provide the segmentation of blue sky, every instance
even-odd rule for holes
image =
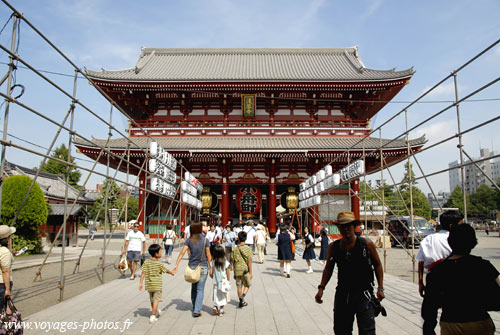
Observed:
[[[410,83],[373,121],[371,126],[377,126],[405,106],[404,102],[414,100],[423,92],[500,37],[500,4],[498,0],[456,1],[333,1],[321,0],[293,1],[231,1],[227,0],[205,1],[86,1],[26,0],[13,3],[27,18],[78,66],[93,69],[121,69],[133,67],[139,56],[141,47],[343,47],[357,45],[362,59],[368,68],[402,70],[413,66],[416,72]],[[69,107],[69,100],[26,70],[18,69],[16,81],[27,88],[21,101],[60,121]],[[18,53],[38,69],[71,75],[74,71],[23,22]],[[57,128],[13,105],[9,122],[9,133],[47,148]],[[457,77],[461,97],[500,75],[500,47],[498,46]],[[454,108],[409,135],[413,138],[425,134],[431,143],[457,132]],[[478,102],[463,103],[461,107],[463,127],[469,127],[500,114],[500,101]],[[499,122],[465,136],[465,150],[477,157],[480,146],[500,150]],[[455,141],[421,155],[420,161],[428,172],[444,169],[450,161],[459,159]],[[77,97],[104,118],[109,116],[109,104],[84,80],[78,80]],[[108,130],[79,107],[75,118],[76,128],[82,135],[105,138]],[[414,124],[443,108],[446,104],[418,104],[409,110],[410,124]],[[8,148],[7,160],[29,167],[37,166],[41,158]],[[427,101],[451,100],[454,96],[452,82],[448,81],[428,97]],[[383,130],[383,137],[390,138],[404,131],[404,120],[400,117]],[[448,174],[443,174],[430,179],[436,190],[448,190]],[[46,75],[71,93],[73,78],[55,75]],[[480,94],[477,98],[489,99],[500,98],[499,84]],[[0,36],[0,43],[9,48],[12,27],[9,23]],[[7,21],[11,13],[5,5],[0,4],[0,26]],[[117,127],[126,128],[126,120],[115,112],[114,121]],[[93,176],[87,188],[92,188],[102,178]],[[9,62],[6,54],[1,52],[0,62]],[[0,63],[1,77],[7,70],[7,66]],[[66,133],[58,143],[68,143]],[[401,169],[395,169],[396,180],[400,178]],[[418,184],[427,193],[427,188],[423,181]],[[23,142],[28,147],[40,149]],[[3,107],[0,118],[3,123]],[[5,92],[5,83],[0,89]]]

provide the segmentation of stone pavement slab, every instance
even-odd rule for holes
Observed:
[[[253,264],[253,278],[252,285],[246,299],[248,306],[241,309],[237,307],[237,299],[236,288],[233,281],[231,295],[232,299],[225,308],[225,315],[221,317],[212,315],[212,279],[208,278],[205,288],[203,316],[199,318],[191,317],[190,285],[183,280],[183,270],[187,263],[186,258],[182,261],[176,276],[165,275],[163,282],[163,302],[159,304],[163,312],[157,323],[149,325],[149,316],[151,312],[148,294],[138,290],[138,278],[132,281],[125,277],[97,287],[85,293],[25,318],[31,329],[26,329],[25,334],[103,334],[109,335],[122,334],[173,334],[177,335],[190,334],[324,334],[333,334],[333,299],[336,282],[336,273],[325,290],[323,304],[315,304],[314,299],[321,276],[323,264],[313,261],[314,274],[306,274],[306,264],[300,257],[292,263],[292,277],[288,279],[280,276],[275,245],[269,245],[265,264]],[[385,275],[386,299],[382,302],[388,313],[387,317],[378,316],[377,321],[377,334],[422,334],[420,312],[421,299],[418,294],[418,286],[391,275]],[[497,328],[497,334],[500,334],[500,313],[491,313]],[[358,334],[355,324],[353,334]]]

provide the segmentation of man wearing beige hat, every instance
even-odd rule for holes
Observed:
[[[355,229],[360,223],[355,217],[353,212],[342,212],[338,214],[337,225],[342,237],[329,245],[326,265],[323,272],[321,283],[318,287],[318,291],[315,297],[316,303],[322,303],[323,292],[334,271],[335,263],[338,267],[338,277],[334,305],[334,334],[352,334],[354,318],[356,316],[359,331],[360,335],[375,334],[375,319],[376,313],[375,302],[384,299],[383,276],[382,266],[374,244],[371,240],[356,236]],[[376,299],[373,292],[374,276],[374,271],[377,279],[378,285]]]
[[[3,305],[6,297],[10,297],[13,283],[12,281],[11,270],[13,260],[13,256],[11,252],[8,247],[9,242],[11,235],[16,232],[16,228],[5,225],[0,225],[0,266],[2,275],[0,277],[0,310],[3,309]]]

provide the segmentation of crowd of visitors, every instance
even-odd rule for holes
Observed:
[[[435,334],[439,309],[443,309],[440,318],[441,334],[494,334],[496,328],[487,311],[500,309],[500,286],[499,273],[490,262],[470,254],[477,242],[474,230],[471,226],[461,223],[462,217],[455,210],[442,213],[440,220],[441,230],[422,240],[417,258],[419,265],[419,293],[424,298],[422,306],[423,334]],[[230,298],[231,276],[236,285],[239,309],[247,306],[246,297],[252,284],[253,274],[252,270],[254,253],[258,264],[264,263],[265,250],[270,237],[265,224],[249,221],[243,225],[207,226],[197,222],[191,224],[172,271],[168,270],[161,262],[161,247],[157,244],[151,245],[148,250],[152,258],[144,262],[139,289],[145,279],[145,288],[149,293],[152,311],[150,321],[155,323],[161,312],[157,305],[162,299],[162,288],[161,277],[163,273],[176,275],[179,264],[187,251],[189,256],[184,278],[191,284],[191,309],[193,317],[201,317],[206,280],[210,276],[213,281],[212,299],[214,315],[222,316]],[[342,237],[332,243],[325,230],[321,230],[319,239],[320,247],[319,260],[325,264],[315,300],[322,304],[324,291],[337,265],[338,275],[334,306],[334,334],[352,334],[355,317],[359,334],[375,334],[375,319],[380,313],[386,315],[385,310],[380,303],[385,297],[382,265],[374,243],[370,240],[356,234],[356,228],[360,223],[351,212],[341,212],[335,222]],[[313,273],[312,261],[316,259],[315,239],[306,226],[299,236],[289,221],[285,221],[279,228],[274,240],[280,265],[280,275],[291,279],[291,262],[294,258],[296,240],[301,236],[303,248],[302,258],[307,264],[306,274]],[[134,229],[127,234],[124,251],[131,264],[131,280],[135,275],[134,266],[144,253],[145,241],[138,231],[138,225],[134,225]],[[169,263],[177,236],[170,225],[163,234],[165,252],[165,262]],[[187,272],[195,276],[194,282],[188,280]],[[8,287],[3,286],[5,291],[8,295]],[[424,271],[428,276],[424,282]]]

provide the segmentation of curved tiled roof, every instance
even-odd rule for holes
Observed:
[[[206,152],[229,151],[233,152],[248,151],[258,151],[289,152],[294,150],[299,151],[322,151],[326,150],[337,151],[344,151],[356,144],[361,139],[357,137],[307,137],[303,136],[287,137],[253,137],[249,136],[233,137],[222,137],[208,136],[206,137],[154,137],[154,141],[156,141],[164,148],[170,151],[202,151]],[[367,137],[364,142],[365,149],[378,149],[382,143],[384,150],[399,149],[403,149],[407,148],[406,140],[402,139],[392,140]],[[91,148],[103,147],[107,144],[105,139],[91,139],[95,143],[91,143],[81,138],[75,137],[74,141],[77,146],[85,146]],[[129,147],[133,150],[138,146],[142,149],[147,149],[151,140],[146,137],[132,138],[134,144]],[[110,140],[109,145],[111,149],[126,149],[128,140],[124,138]],[[424,136],[410,141],[411,146],[421,146],[426,142]],[[363,149],[363,143],[360,142],[353,148],[358,149]]]
[[[93,199],[88,198],[78,190],[70,185],[67,185],[63,177],[55,174],[40,171],[36,181],[38,185],[39,185],[45,196],[51,198],[64,199],[66,194],[66,186],[68,186],[68,200],[72,201],[76,198],[78,199],[78,203],[92,203]],[[36,174],[35,170],[27,168],[8,162],[7,161],[5,170],[7,175],[11,176],[14,175],[24,175],[33,179]]]
[[[190,82],[243,81],[316,81],[339,82],[354,82],[396,80],[411,77],[414,72],[412,68],[403,71],[387,70],[375,70],[366,68],[360,58],[356,46],[346,48],[234,48],[188,49],[142,48],[142,52],[136,66],[130,69],[114,71],[104,70],[99,72],[86,69],[86,73],[92,78],[102,80],[121,81]]]

